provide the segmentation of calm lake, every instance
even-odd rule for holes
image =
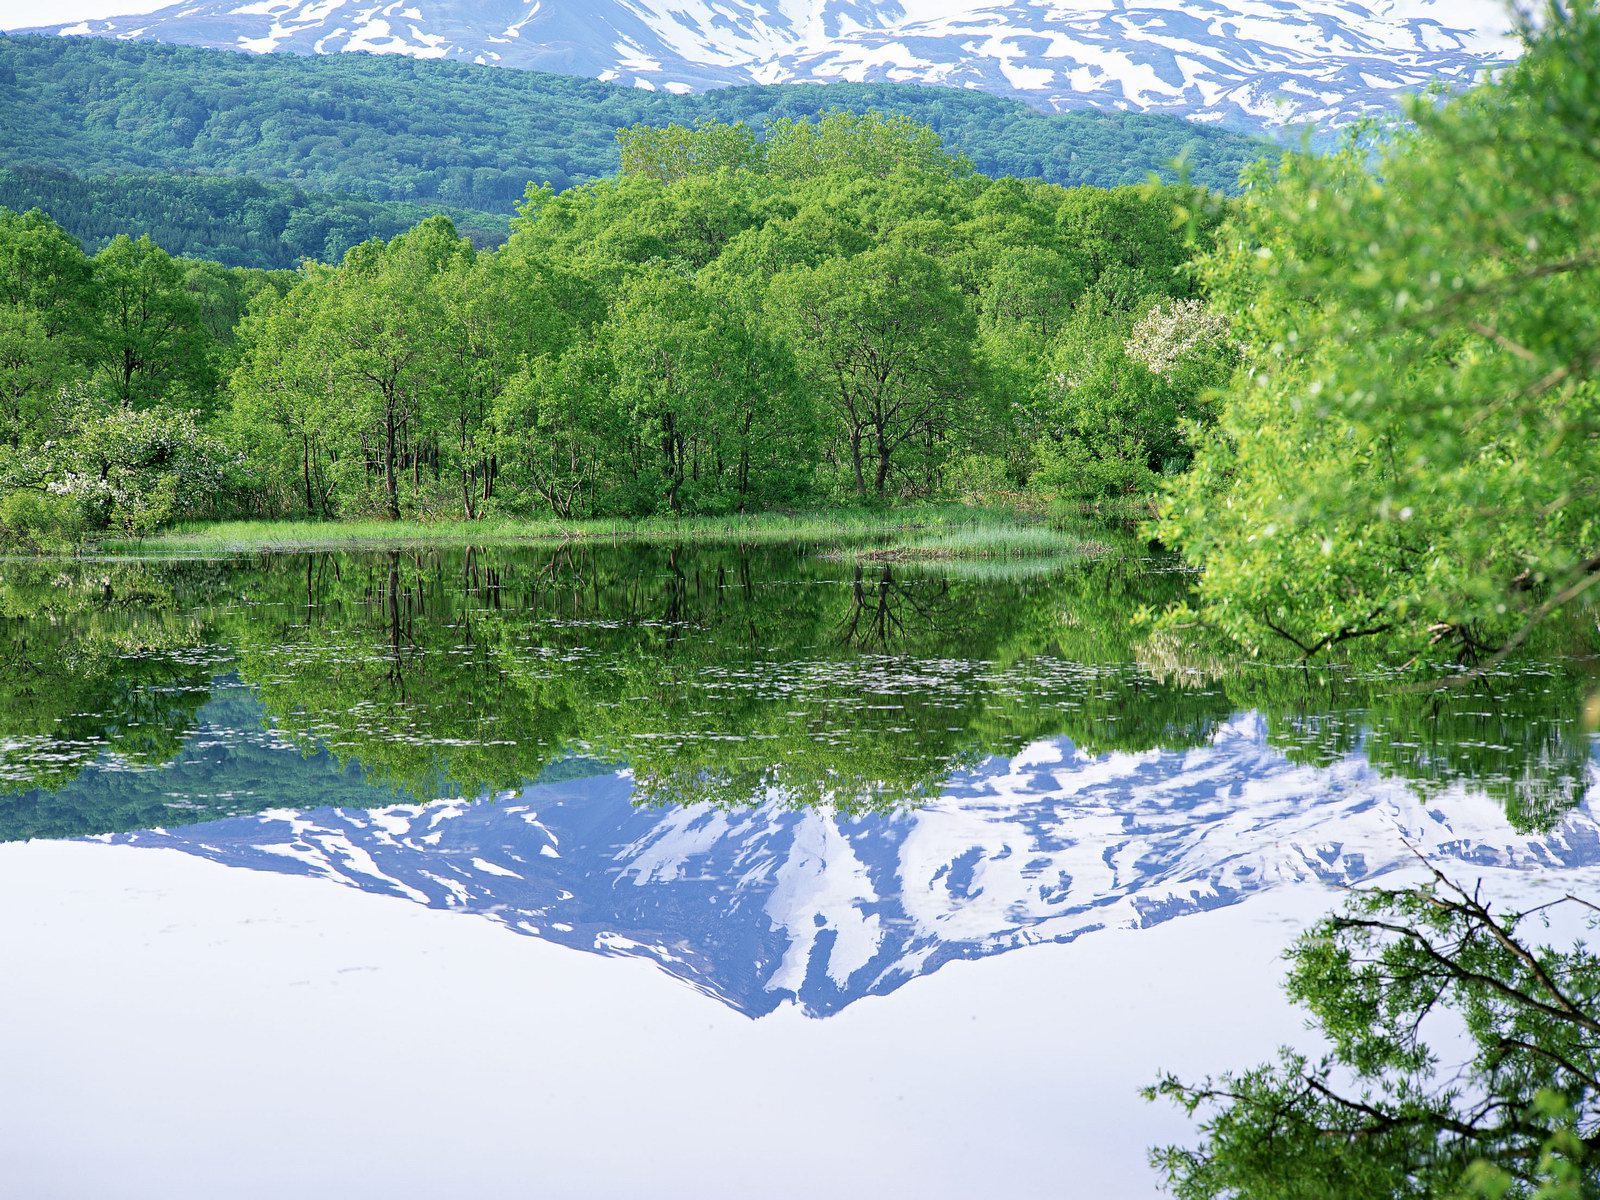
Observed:
[[[1136,1096],[1162,1067],[1195,1074],[1251,1064],[1306,1034],[1278,991],[1283,947],[1351,882],[1416,871],[1414,851],[1506,898],[1600,884],[1596,745],[1579,724],[1591,664],[1557,660],[1440,696],[1397,691],[1380,679],[1190,660],[1135,617],[1177,599],[1186,579],[1173,562],[1134,556],[1058,565],[853,563],[801,548],[512,547],[0,564],[0,1070],[0,1175],[28,1197],[533,1196],[1153,1196],[1144,1148],[1185,1135],[1183,1119]]]

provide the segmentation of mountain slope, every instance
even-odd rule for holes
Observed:
[[[515,931],[594,953],[643,957],[706,994],[754,1017],[792,1000],[814,1015],[829,1015],[866,996],[885,994],[952,960],[987,956],[1047,941],[1065,942],[1107,927],[1141,928],[1243,900],[1266,889],[1308,881],[1351,884],[1410,864],[1414,846],[1434,861],[1546,871],[1600,864],[1600,825],[1587,802],[1541,837],[1516,833],[1495,801],[1459,789],[1425,801],[1403,782],[1385,779],[1357,755],[1322,768],[1294,764],[1268,743],[1265,721],[1247,713],[1223,725],[1209,745],[1187,750],[1089,755],[1064,738],[1043,741],[953,777],[932,802],[885,815],[851,816],[771,802],[751,808],[636,807],[628,770],[533,785],[491,801],[272,811],[173,830],[114,835],[114,841],[175,848],[235,867],[319,876],[378,894],[480,915]],[[317,768],[290,752],[283,755],[282,784]]]
[[[1187,115],[1259,130],[1309,120],[1332,126],[1392,109],[1394,93],[1441,79],[1460,86],[1507,53],[1496,6],[1479,0],[1300,0],[990,0],[389,0],[185,0],[154,13],[54,27],[56,32],[153,39],[212,47],[314,54],[361,51],[571,73],[673,92],[750,83],[862,81],[933,83],[1022,97],[1042,109],[1062,110],[1091,105]]]
[[[835,107],[903,113],[930,125],[986,173],[1035,176],[1059,183],[1108,185],[1141,181],[1183,154],[1195,182],[1231,190],[1241,168],[1267,149],[1256,139],[1167,117],[1085,111],[1051,116],[981,92],[902,85],[786,86],[724,89],[696,96],[677,96],[561,76],[363,55],[321,57],[259,56],[105,39],[0,37],[0,163],[41,165],[86,174],[134,171],[212,172],[291,182],[307,190],[376,199],[424,201],[507,214],[531,180],[561,189],[617,170],[616,129],[629,124],[744,120],[758,126],[776,117],[804,117]]]

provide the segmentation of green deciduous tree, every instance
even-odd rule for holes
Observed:
[[[1517,66],[1466,96],[1417,106],[1414,125],[1323,158],[1289,155],[1274,171],[1261,171],[1203,273],[1245,347],[1245,363],[1193,471],[1171,491],[1160,533],[1204,569],[1194,607],[1203,620],[1255,651],[1315,654],[1356,642],[1396,663],[1480,664],[1521,647],[1534,625],[1600,583],[1600,340],[1590,316],[1600,305],[1600,164],[1600,13],[1585,4],[1548,6]]]
[[[595,295],[588,282],[567,271],[512,249],[501,253],[478,255],[467,268],[444,272],[437,281],[444,301],[442,338],[446,352],[437,404],[432,415],[442,451],[459,483],[460,510],[469,520],[481,516],[494,501],[500,472],[498,408],[503,392],[528,360],[562,352],[595,316]]]
[[[793,340],[803,372],[833,417],[832,453],[857,497],[890,495],[893,469],[899,467],[909,490],[925,490],[979,391],[973,352],[975,322],[969,307],[936,259],[913,250],[887,247],[787,272],[772,283],[772,304],[784,329]]]
[[[446,218],[432,218],[387,245],[367,243],[353,249],[332,281],[316,323],[309,332],[306,351],[327,357],[334,393],[381,474],[382,506],[387,515],[397,518],[401,514],[400,477],[407,464],[419,475],[426,438],[426,422],[447,384],[443,334],[447,311],[439,280],[470,261],[472,251]]]
[[[78,245],[61,227],[38,209],[21,214],[0,208],[0,303],[38,313],[49,337],[82,330],[91,272],[90,263]]]
[[[612,398],[628,415],[638,504],[642,510],[719,512],[788,502],[802,496],[809,487],[816,459],[816,422],[790,353],[730,299],[698,287],[686,277],[667,275],[641,280],[622,297],[599,336],[613,363]]]
[[[58,391],[73,378],[80,363],[69,339],[51,336],[45,315],[20,305],[0,307],[0,438],[15,451],[40,433],[45,417]]]
[[[693,175],[715,174],[720,171],[763,170],[765,156],[753,130],[742,121],[729,125],[712,119],[690,128],[683,125],[649,126],[641,123],[616,131],[621,170],[624,175],[641,175],[663,183]]]
[[[15,449],[35,439],[58,390],[80,373],[90,326],[88,315],[91,306],[90,263],[76,243],[56,224],[37,210],[22,215],[0,208],[0,442]]]
[[[136,240],[121,235],[93,259],[92,293],[94,321],[90,351],[102,388],[122,406],[146,407],[161,400],[198,405],[209,404],[215,381],[199,304],[186,288],[184,268],[146,236]]]
[[[960,178],[974,173],[970,161],[949,151],[932,128],[904,115],[887,115],[874,111],[859,114],[836,109],[814,121],[783,118],[773,122],[768,128],[765,150],[766,168],[781,178],[792,180],[856,174],[884,178],[900,174]]]
[[[440,471],[438,425],[453,388],[473,388],[474,381],[458,353],[453,362],[449,337],[450,293],[446,280],[470,269],[474,253],[446,218],[432,218],[388,244],[369,242],[353,248],[338,269],[310,268],[282,303],[267,310],[252,326],[250,342],[234,378],[233,392],[242,430],[266,418],[275,422],[290,445],[298,441],[307,508],[315,501],[310,455],[316,440],[340,466],[346,490],[376,490],[379,509],[392,518],[402,514],[402,475],[409,469],[414,490],[420,486],[425,459],[431,475]]]
[[[252,496],[268,512],[300,511],[310,516],[333,516],[344,448],[339,431],[342,424],[326,358],[303,351],[303,340],[318,312],[321,288],[328,286],[321,278],[330,268],[308,265],[297,286],[282,297],[260,296],[240,326],[239,339],[244,351],[228,383],[231,406],[227,424],[230,441],[239,448],[254,484]]]
[[[1045,429],[1035,444],[1035,486],[1053,494],[1088,497],[1149,493],[1161,477],[1185,469],[1193,455],[1192,439],[1213,420],[1209,394],[1229,376],[1236,352],[1223,333],[1226,326],[1192,302],[1178,301],[1165,308],[1157,303],[1141,319],[1087,308],[1074,315],[1051,350],[1051,372],[1036,410]]]
[[[509,381],[496,403],[497,453],[515,482],[531,495],[535,505],[562,519],[623,511],[624,497],[617,453],[628,437],[626,417],[611,400],[612,366],[609,355],[589,342],[579,342],[560,356],[541,355]]]

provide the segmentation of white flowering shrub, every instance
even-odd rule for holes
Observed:
[[[59,396],[51,438],[24,452],[10,450],[0,462],[0,530],[8,541],[44,544],[103,530],[134,536],[147,534],[170,520],[211,509],[224,484],[225,454],[215,440],[201,431],[192,412],[157,407],[146,409],[102,405],[86,394],[69,390]]]
[[[1229,348],[1229,322],[1223,314],[1207,308],[1203,301],[1191,298],[1175,300],[1153,306],[1133,327],[1123,349],[1129,358],[1143,365],[1154,374],[1170,380],[1186,365],[1215,359]]]

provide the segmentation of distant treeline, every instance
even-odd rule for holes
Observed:
[[[834,108],[905,115],[929,126],[987,175],[1033,177],[1065,185],[1140,183],[1153,171],[1175,179],[1170,163],[1184,157],[1191,181],[1223,192],[1236,189],[1240,170],[1269,147],[1257,138],[1165,116],[1087,111],[1046,115],[1017,102],[965,89],[886,84],[779,85],[720,89],[697,95],[675,95],[562,76],[385,55],[252,55],[134,41],[29,36],[0,38],[0,162],[48,165],[87,175],[149,170],[235,174],[294,183],[311,191],[385,200],[409,200],[508,214],[530,181],[560,190],[615,173],[618,163],[614,131],[638,123],[746,122],[759,129],[776,119],[814,117]]]
[[[232,176],[143,173],[81,177],[63,169],[25,166],[0,169],[0,206],[19,212],[37,208],[46,212],[91,252],[102,249],[121,233],[146,234],[170,254],[240,267],[293,268],[305,258],[337,262],[350,247],[372,238],[390,239],[440,210],[442,206],[400,201],[373,201],[305,192],[296,186]],[[482,247],[500,244],[509,233],[509,217],[445,208],[463,235]]]
[[[1027,488],[1047,497],[1138,493],[1189,461],[1192,435],[1211,418],[1205,392],[1230,372],[1234,348],[1196,296],[1185,264],[1208,240],[1226,202],[1196,187],[1076,188],[983,176],[908,118],[837,113],[818,121],[777,121],[762,139],[746,126],[636,127],[623,135],[621,177],[529,196],[504,247],[482,252],[443,216],[349,250],[338,267],[308,261],[297,273],[247,272],[174,260],[149,239],[117,238],[92,258],[41,212],[0,217],[0,530],[13,540],[65,540],[106,528],[137,532],[181,516],[550,514],[571,517],[727,512],[930,496],[990,497]]]

